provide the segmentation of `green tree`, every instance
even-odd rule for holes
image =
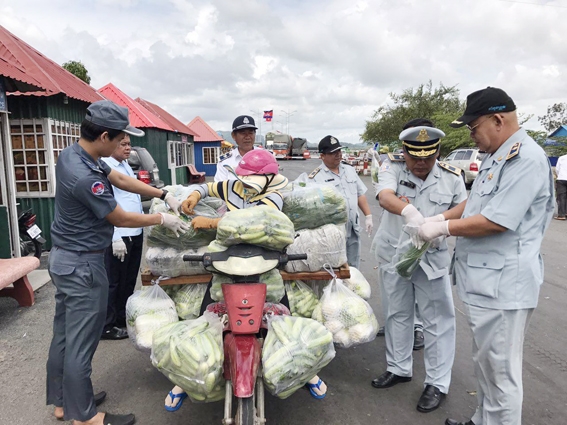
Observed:
[[[399,147],[398,136],[405,123],[414,118],[427,118],[432,120],[436,126],[445,132],[446,136],[442,142],[442,156],[455,148],[474,145],[466,129],[455,129],[449,126],[454,119],[461,115],[465,107],[464,102],[459,99],[459,91],[456,86],[446,87],[441,82],[439,87],[434,88],[432,82],[431,81],[418,87],[405,89],[401,94],[389,93],[392,104],[379,107],[373,114],[371,120],[367,121],[365,130],[361,137],[367,143],[379,142],[392,148]]]
[[[88,84],[90,84],[91,78],[89,75],[87,70],[83,64],[79,61],[68,61],[61,66],[74,75]]]
[[[542,116],[538,116],[538,120],[543,127],[549,132],[551,132],[555,130],[561,126],[567,123],[567,103],[557,103],[548,107],[546,114]]]

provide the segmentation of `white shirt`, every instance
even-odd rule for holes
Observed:
[[[557,179],[558,180],[562,180],[567,181],[567,155],[562,155],[564,156],[559,157],[557,161],[555,169],[556,169]]]

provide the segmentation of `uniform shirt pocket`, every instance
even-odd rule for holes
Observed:
[[[494,299],[498,298],[499,285],[505,263],[505,256],[495,253],[469,253],[467,260],[467,275],[466,292],[471,294],[483,296]]]
[[[451,205],[453,199],[453,195],[449,194],[445,194],[436,192],[432,192],[429,197],[430,202],[434,205],[435,211],[435,215],[442,213],[448,210]]]

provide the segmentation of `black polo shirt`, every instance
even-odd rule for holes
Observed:
[[[77,142],[61,151],[57,161],[56,172],[55,217],[51,229],[51,235],[54,246],[73,251],[93,251],[107,248],[111,243],[114,226],[104,218],[116,208],[117,203],[113,196],[112,187],[107,177],[111,170],[109,166],[101,160],[95,161]]]

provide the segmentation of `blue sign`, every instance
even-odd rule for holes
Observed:
[[[5,89],[3,81],[3,78],[0,78],[0,111],[5,112],[7,112],[7,102]]]

